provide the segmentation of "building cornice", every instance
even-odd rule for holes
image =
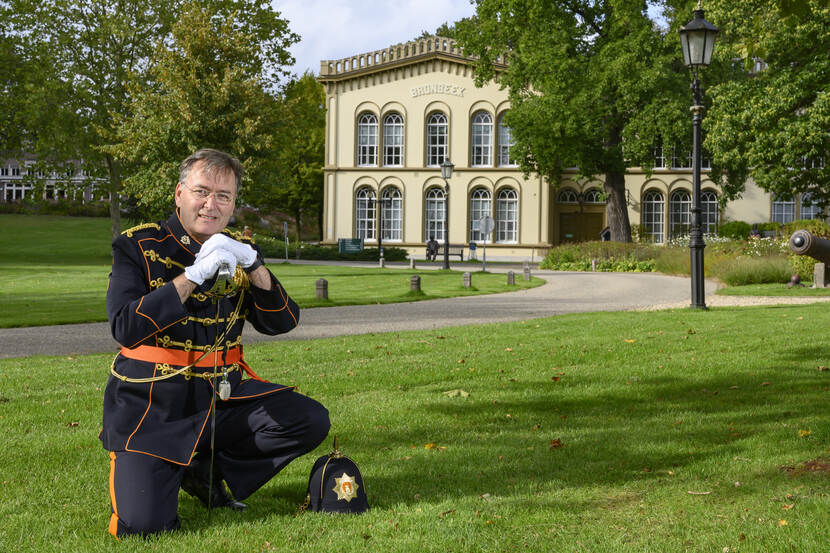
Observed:
[[[464,65],[471,65],[478,57],[466,55],[455,40],[444,37],[431,37],[394,45],[384,49],[355,55],[337,60],[322,60],[318,80],[322,83],[333,83],[399,68],[429,60],[440,60],[458,63]],[[507,67],[506,61],[502,56],[494,61],[495,68],[503,70]]]

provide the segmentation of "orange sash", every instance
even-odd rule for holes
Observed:
[[[122,356],[135,360],[153,363],[166,363],[173,366],[185,366],[193,364],[204,352],[198,351],[186,351],[145,345],[141,345],[131,350],[123,346],[120,352]],[[238,363],[251,378],[262,381],[260,377],[254,373],[243,359],[242,346],[237,346],[227,350],[226,356],[224,351],[218,351],[207,354],[193,366],[200,367],[223,367]]]

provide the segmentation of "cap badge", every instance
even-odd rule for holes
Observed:
[[[350,476],[344,472],[341,478],[335,478],[336,485],[333,489],[337,495],[337,499],[349,502],[357,496],[357,490],[360,486],[355,482],[354,477]]]

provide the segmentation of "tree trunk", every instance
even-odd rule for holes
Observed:
[[[631,242],[631,230],[626,202],[625,175],[621,173],[606,173],[604,189],[607,195],[606,212],[607,223],[610,228],[611,236],[611,241]]]
[[[296,235],[297,244],[298,243],[300,242],[301,224],[301,210],[297,209],[295,212]]]
[[[120,164],[110,156],[107,156],[107,163],[110,179],[110,199],[109,210],[111,221],[111,232],[113,241],[120,235],[121,231],[120,198],[121,183]]]

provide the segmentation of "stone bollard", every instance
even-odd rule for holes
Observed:
[[[410,279],[410,292],[421,292],[421,277],[417,275],[413,275]]]
[[[595,272],[597,271],[597,261],[596,259],[592,259],[591,265],[592,267],[592,271]]]
[[[814,266],[814,273],[813,278],[814,284],[814,288],[827,288],[827,271],[825,263],[817,262]]]
[[[414,270],[416,268],[415,259],[416,258],[412,257],[410,259],[410,269]]]
[[[379,260],[379,268],[385,268],[385,258],[381,257]]]
[[[316,299],[328,299],[328,283],[326,279],[321,278],[316,281]]]
[[[471,287],[471,274],[472,273],[466,272],[462,274],[463,278],[463,285],[466,289]]]
[[[507,284],[510,285],[515,285],[515,275],[513,271],[508,271],[507,274]]]
[[[525,265],[523,272],[523,277],[525,281],[529,281],[531,278],[531,274],[529,265]]]

